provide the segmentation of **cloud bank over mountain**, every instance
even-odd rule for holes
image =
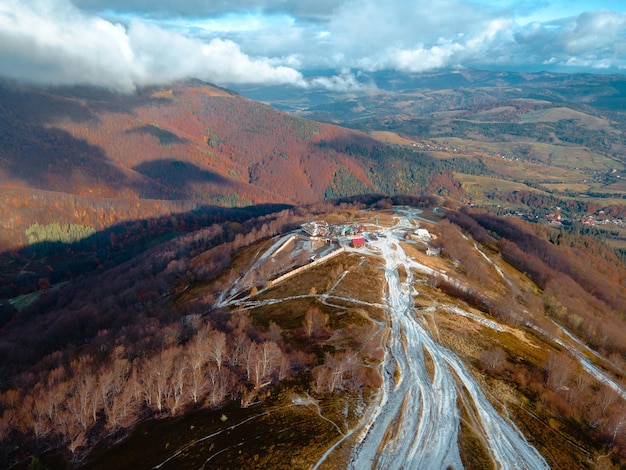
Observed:
[[[575,71],[623,71],[626,67],[626,6],[613,0],[588,5],[582,0],[565,3],[549,2],[434,0],[429,2],[394,0],[287,1],[269,0],[204,1],[200,0],[0,0],[0,76],[44,84],[90,84],[129,92],[139,86],[164,83],[187,78],[197,78],[220,84],[289,84],[300,87],[321,87],[345,92],[367,86],[355,78],[359,71],[394,70],[408,72],[419,72],[442,68],[482,67],[487,68]],[[310,78],[313,70],[336,70],[335,75]]]

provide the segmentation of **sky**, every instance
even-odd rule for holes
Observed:
[[[482,68],[494,70],[549,70],[563,72],[626,73],[626,0],[215,0],[0,0],[0,73],[2,77],[44,85],[94,85],[130,93],[138,87],[194,78],[221,85],[250,84],[288,84],[303,88],[322,88],[339,91],[355,90],[365,86],[360,77],[366,72],[386,70],[412,73],[444,69]]]

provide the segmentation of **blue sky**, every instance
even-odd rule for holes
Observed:
[[[622,0],[564,0],[558,1],[534,0],[221,0],[0,0],[0,76],[44,84],[91,84],[129,92],[139,86],[164,83],[187,78],[197,78],[220,84],[290,84],[304,88],[319,87],[348,91],[363,86],[358,79],[359,71],[395,70],[405,72],[420,72],[443,68],[483,68],[509,70],[585,71],[603,73],[626,72],[626,2]],[[314,77],[310,72],[319,69],[333,70],[335,75]]]

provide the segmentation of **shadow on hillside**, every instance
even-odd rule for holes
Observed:
[[[329,148],[341,153],[347,153],[351,155],[367,155],[375,148],[387,145],[364,133],[359,131],[335,137],[331,139],[322,140],[311,144],[323,148]]]
[[[201,186],[201,199],[218,185],[223,187],[228,181],[213,172],[204,170],[192,164],[176,160],[177,156],[141,164],[134,169],[147,178],[140,178],[120,167],[112,160],[105,149],[58,127],[60,122],[72,121],[76,125],[84,125],[88,128],[98,123],[100,112],[133,116],[138,106],[157,106],[164,102],[171,103],[170,99],[155,95],[155,89],[147,88],[130,95],[126,95],[88,87],[72,87],[43,89],[0,81],[0,172],[4,172],[9,182],[38,189],[102,197],[131,197],[138,196],[159,199],[194,198],[198,195],[189,186],[193,183]],[[189,141],[173,132],[154,125],[139,125],[125,134],[152,136],[158,145],[166,147],[179,144],[186,145]],[[124,147],[124,141],[116,144],[122,154],[142,151],[131,143]]]
[[[0,253],[0,330],[10,319],[15,310],[7,306],[7,299],[41,290],[45,291],[50,286],[94,272],[100,272],[129,260],[148,249],[184,233],[188,233],[215,224],[236,223],[233,227],[253,218],[281,211],[293,207],[285,204],[261,204],[240,208],[229,208],[218,206],[203,206],[196,210],[177,214],[170,214],[155,218],[121,222],[81,240],[72,243],[52,242],[41,242],[13,251]],[[237,235],[225,230],[223,242]]]
[[[160,159],[142,163],[132,169],[155,181],[163,188],[158,192],[162,194],[169,192],[172,199],[183,198],[196,198],[195,190],[192,186],[194,182],[206,187],[226,187],[231,184],[227,179],[216,173],[211,171],[205,170],[192,163],[171,159]]]
[[[23,123],[4,123],[5,115],[0,115],[0,127],[5,130],[0,136],[0,148],[11,156],[0,160],[0,170],[4,170],[12,177],[26,183],[35,188],[54,191],[71,192],[80,187],[105,187],[115,189],[120,189],[128,185],[127,177],[123,172],[114,166],[101,148],[90,144],[84,140],[76,138],[64,130]]]
[[[38,189],[71,192],[77,188],[96,187],[100,186],[116,190],[132,186],[125,174],[113,165],[102,148],[75,137],[66,131],[55,127],[60,120],[68,120],[78,123],[98,122],[96,112],[99,107],[117,107],[129,113],[140,103],[152,98],[140,96],[128,97],[100,90],[91,90],[88,104],[75,88],[56,88],[47,90],[0,81],[0,147],[1,151],[0,168],[9,176]]]
[[[190,142],[187,139],[179,137],[178,135],[172,132],[153,125],[146,125],[137,127],[125,132],[128,134],[150,135],[158,139],[160,145],[166,146],[174,144],[186,144]]]

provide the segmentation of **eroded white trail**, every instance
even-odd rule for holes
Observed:
[[[458,445],[460,421],[457,390],[461,385],[467,391],[480,421],[480,430],[497,467],[509,469],[532,469],[549,468],[544,459],[526,440],[513,424],[501,417],[486,398],[478,384],[457,356],[434,341],[415,316],[412,303],[412,268],[426,272],[431,270],[408,258],[390,229],[386,237],[375,243],[386,263],[387,301],[391,324],[391,332],[387,346],[383,370],[384,384],[380,392],[379,406],[366,418],[360,438],[351,458],[350,468],[418,469],[463,468]],[[425,350],[432,361],[432,378],[426,366]],[[399,281],[398,266],[403,266],[407,280]],[[406,225],[406,219],[400,224]]]

